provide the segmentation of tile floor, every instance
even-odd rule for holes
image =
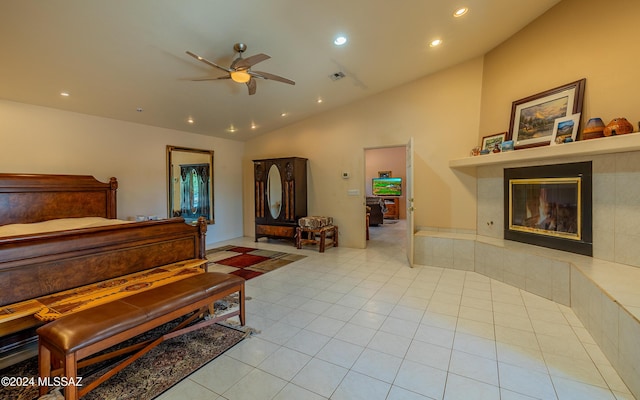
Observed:
[[[223,243],[303,253],[307,258],[247,282],[247,324],[262,333],[245,340],[162,395],[159,399],[298,400],[332,399],[341,400],[495,399],[508,400],[542,399],[546,400],[635,399],[630,393],[571,309],[475,273],[424,266],[409,269],[403,253],[404,223],[372,228],[368,249],[331,248],[321,255],[313,246],[298,250],[286,243],[242,238]]]

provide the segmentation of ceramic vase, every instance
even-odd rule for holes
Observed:
[[[584,128],[581,136],[581,140],[585,140],[604,137],[604,132],[605,125],[601,118],[596,117],[589,119]]]
[[[614,119],[604,128],[603,132],[604,136],[609,136],[620,135],[629,133],[633,132],[633,125],[625,118],[620,117]]]

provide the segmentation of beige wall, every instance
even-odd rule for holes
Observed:
[[[341,230],[341,245],[360,248],[365,246],[364,196],[365,192],[364,149],[388,146],[404,146],[412,136],[415,141],[414,173],[415,179],[415,220],[417,225],[475,229],[475,179],[451,170],[448,166],[449,159],[465,156],[477,144],[482,68],[482,59],[478,58],[403,86],[392,89],[338,109],[333,110],[246,142],[244,161],[244,223],[245,235],[253,235],[254,229],[252,181],[253,177],[252,159],[293,156],[309,158],[308,206],[310,215],[331,215]],[[360,196],[348,196],[348,189],[359,189]],[[351,179],[341,179],[342,171],[349,171]]]
[[[392,177],[399,177],[403,179],[403,184],[406,185],[406,145],[399,147],[390,147],[371,149],[365,149],[365,191],[367,196],[372,196],[372,178],[379,176],[379,171],[392,171]],[[405,199],[406,189],[404,186],[403,195],[398,198],[399,208],[399,215],[400,219],[406,219],[406,203]]]
[[[244,148],[243,143],[184,132],[153,127],[18,103],[0,100],[0,173],[33,173],[94,175],[99,181],[107,181],[112,175],[119,179],[118,218],[128,219],[136,215],[155,215],[167,217],[166,145],[171,145],[214,150],[216,224],[208,226],[207,243],[242,236],[242,209],[239,203],[242,196],[241,173],[241,159]]]
[[[605,123],[616,117],[626,117],[637,130],[640,117],[640,109],[637,98],[640,93],[640,80],[637,75],[640,70],[640,44],[637,27],[640,17],[640,2],[636,0],[564,0],[485,56],[480,124],[480,134],[484,135],[508,130],[512,102],[526,97],[586,77],[586,88],[582,122],[594,117],[601,117]]]

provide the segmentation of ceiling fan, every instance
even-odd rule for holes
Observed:
[[[256,78],[281,82],[295,86],[295,82],[289,79],[269,73],[260,71],[252,71],[251,67],[272,57],[261,53],[245,58],[241,57],[248,47],[243,43],[236,43],[233,48],[239,55],[231,64],[229,68],[221,66],[206,59],[190,51],[186,51],[187,54],[204,63],[215,68],[225,71],[229,75],[213,78],[208,78],[192,79],[195,81],[215,80],[224,79],[231,79],[235,82],[247,84],[249,95],[255,94],[256,90]]]

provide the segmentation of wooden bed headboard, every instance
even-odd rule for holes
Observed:
[[[0,225],[19,223],[32,223],[61,218],[90,217],[116,218],[117,214],[116,192],[118,184],[116,178],[112,177],[108,183],[103,183],[88,175],[53,175],[31,174],[10,174],[2,173],[0,177]]]

